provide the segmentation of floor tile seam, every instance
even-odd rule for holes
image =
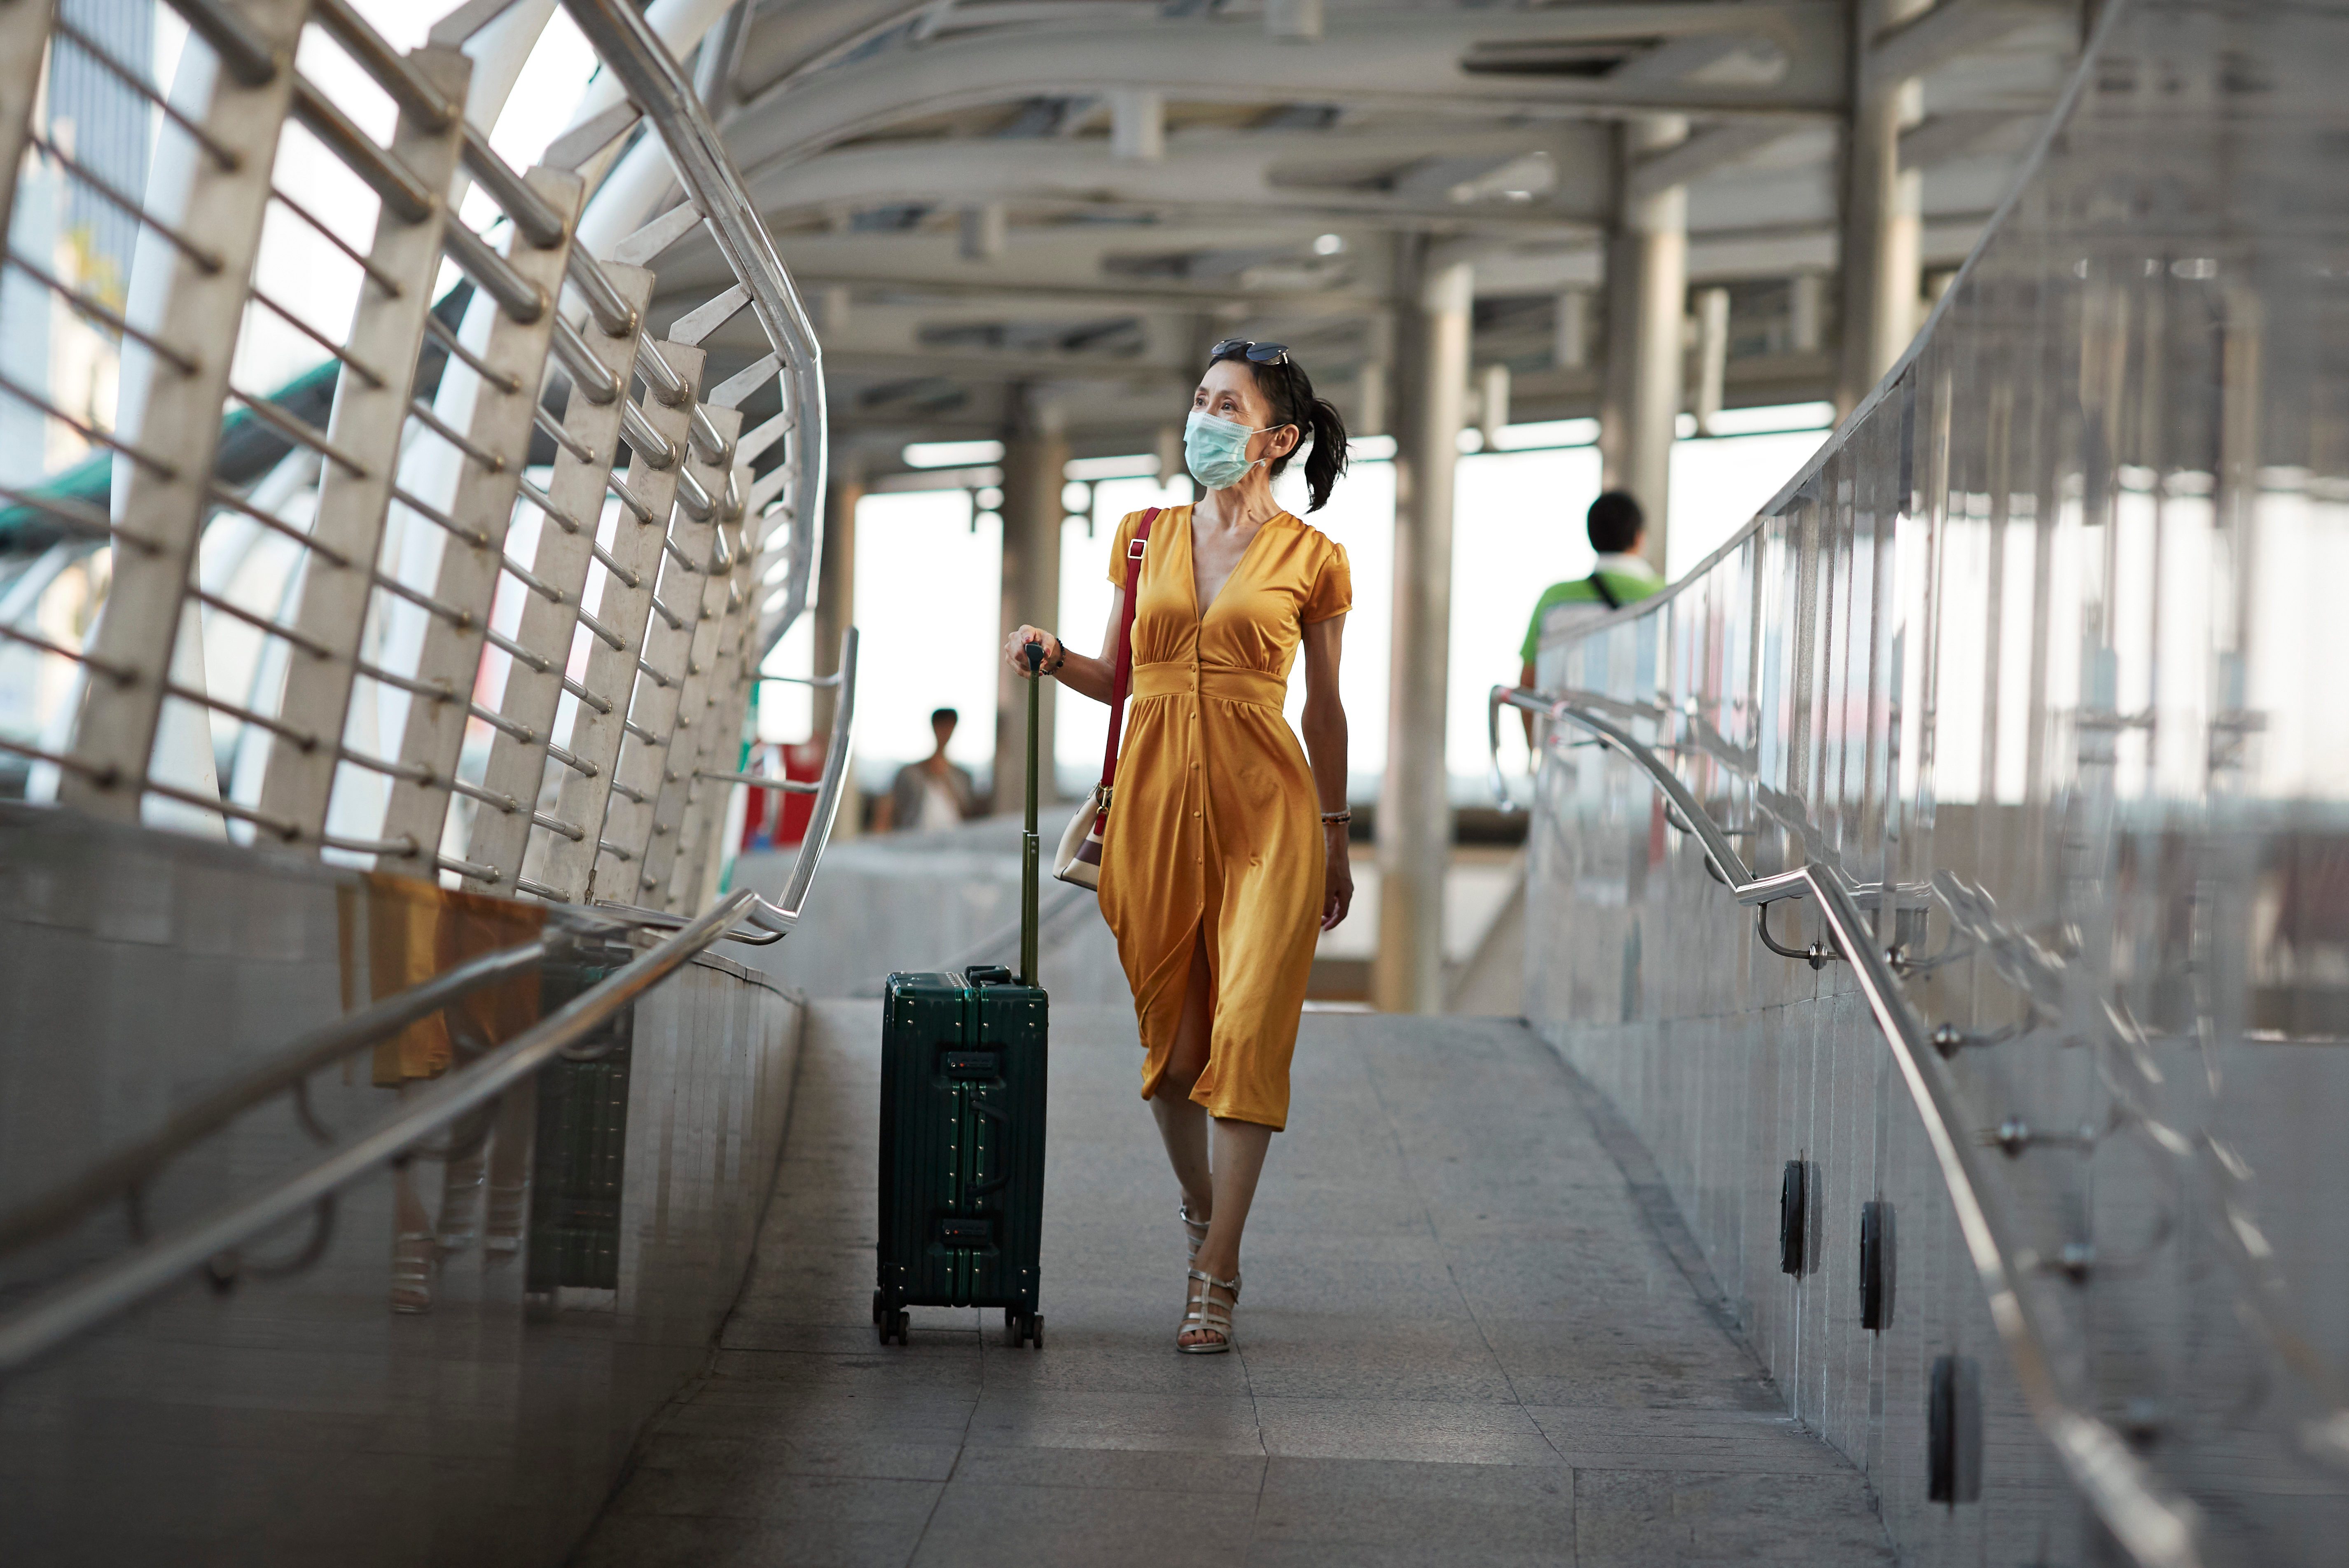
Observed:
[[[946,1479],[937,1484],[937,1490],[905,1559],[905,1568],[910,1568],[918,1558],[948,1490],[953,1484],[968,1449],[971,1429],[986,1393],[986,1346],[983,1331],[979,1340],[978,1388],[966,1415],[962,1430],[957,1441],[955,1456]]]

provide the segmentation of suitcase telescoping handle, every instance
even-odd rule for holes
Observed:
[[[1024,645],[1031,671],[1028,686],[1023,852],[1022,864],[1022,914],[1020,953],[1020,985],[1032,987],[1038,984],[1040,844],[1039,840],[1039,743],[1041,667],[1045,650],[1040,641],[1030,641]]]

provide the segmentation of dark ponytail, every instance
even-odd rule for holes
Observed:
[[[1305,464],[1309,497],[1309,511],[1319,511],[1327,503],[1336,480],[1345,472],[1349,463],[1348,437],[1338,409],[1325,398],[1311,397],[1304,413],[1312,445]]]
[[[1275,423],[1296,426],[1299,432],[1299,447],[1273,460],[1267,467],[1268,477],[1278,477],[1299,449],[1311,443],[1305,467],[1309,500],[1309,511],[1317,511],[1326,505],[1336,480],[1348,468],[1348,437],[1339,410],[1329,401],[1316,397],[1309,377],[1292,356],[1285,364],[1267,365],[1247,360],[1244,346],[1217,356],[1218,360],[1233,360],[1246,365],[1269,404]]]

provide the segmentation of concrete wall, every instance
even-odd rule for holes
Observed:
[[[315,1235],[306,1218],[253,1245],[231,1289],[187,1280],[0,1387],[0,1552],[11,1563],[275,1563],[557,1564],[595,1517],[644,1422],[707,1362],[716,1328],[738,1294],[780,1156],[802,1021],[801,1005],[752,971],[717,956],[697,961],[634,1007],[611,1287],[566,1287],[526,1312],[527,1233],[513,1251],[491,1251],[481,1234],[438,1264],[429,1311],[394,1311],[395,1181],[381,1170],[344,1190],[316,1261],[276,1278],[271,1265],[297,1259]],[[165,834],[99,826],[57,811],[0,810],[0,1211],[66,1182],[97,1153],[133,1145],[175,1110],[342,1013],[357,874]],[[184,1154],[150,1186],[144,1220],[161,1229],[264,1186],[318,1150],[281,1096]],[[119,1208],[49,1242],[0,1257],[0,1314],[135,1240]],[[402,1095],[374,1084],[367,1054],[311,1078],[311,1106],[338,1139],[387,1116]],[[428,1226],[440,1211],[444,1164],[419,1157],[408,1176]]]

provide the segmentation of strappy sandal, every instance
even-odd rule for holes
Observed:
[[[1215,1354],[1227,1352],[1233,1345],[1231,1309],[1236,1305],[1240,1284],[1237,1274],[1230,1280],[1218,1279],[1195,1267],[1186,1271],[1188,1278],[1197,1285],[1186,1291],[1186,1311],[1177,1336],[1177,1352],[1187,1354]],[[1230,1302],[1216,1302],[1210,1291],[1219,1288],[1230,1293]],[[1183,1336],[1195,1331],[1216,1336],[1185,1343]]]
[[[1187,1203],[1178,1207],[1178,1216],[1186,1230],[1187,1256],[1190,1263],[1195,1264],[1198,1253],[1204,1244],[1209,1229],[1208,1222],[1193,1219],[1188,1213]],[[1240,1276],[1236,1273],[1231,1286],[1235,1305],[1239,1293]]]
[[[1178,1205],[1178,1217],[1185,1230],[1187,1257],[1190,1263],[1195,1264],[1197,1255],[1208,1234],[1210,1225],[1207,1222],[1193,1219],[1188,1211],[1187,1202]]]

